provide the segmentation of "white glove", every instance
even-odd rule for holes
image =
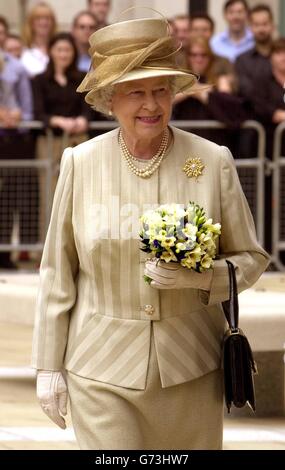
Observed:
[[[67,401],[68,395],[66,383],[61,372],[59,371],[39,370],[37,376],[37,397],[42,408],[46,415],[56,424],[63,429],[67,428],[64,420],[60,413],[65,416],[67,413]]]
[[[152,279],[150,286],[159,289],[178,289],[189,288],[205,290],[210,290],[213,273],[212,269],[199,273],[193,270],[186,268],[175,262],[166,263],[166,262],[155,259],[148,261],[146,261],[145,266],[144,274]]]

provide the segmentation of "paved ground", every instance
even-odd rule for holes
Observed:
[[[35,396],[35,384],[33,379],[18,379],[4,378],[3,374],[15,367],[27,366],[30,360],[32,331],[32,327],[8,323],[0,323],[0,450],[9,449],[51,449],[79,449],[75,441],[70,418],[67,419],[68,430],[62,431],[50,422],[40,409]],[[224,449],[264,449],[285,450],[285,419],[276,417],[264,419],[245,418],[241,419],[232,418],[225,421],[224,444]]]

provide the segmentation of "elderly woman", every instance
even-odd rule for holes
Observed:
[[[95,32],[90,39],[93,68],[82,81],[79,91],[89,91],[85,99],[96,109],[115,116],[120,127],[64,152],[40,269],[41,280],[37,306],[33,354],[33,366],[38,369],[37,392],[42,408],[55,423],[64,429],[67,399],[69,394],[74,430],[81,449],[218,449],[222,448],[223,412],[223,387],[220,361],[224,319],[220,303],[228,298],[229,290],[226,257],[235,264],[239,291],[251,286],[267,267],[269,257],[257,242],[252,217],[240,185],[232,157],[227,148],[219,146],[169,125],[173,95],[178,91],[191,89],[197,78],[191,73],[177,70],[175,63],[175,46],[163,19],[144,19],[117,23]],[[174,202],[185,205],[191,200],[206,208],[207,214],[222,225],[218,259],[212,270],[200,273],[162,262],[149,261],[140,249],[139,235],[130,229],[147,206]],[[183,170],[186,161],[194,157],[203,162],[204,168],[197,180]],[[144,273],[153,279],[150,286],[143,280]]]

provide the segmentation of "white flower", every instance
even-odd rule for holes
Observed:
[[[221,233],[221,223],[213,224],[212,218],[207,219],[203,208],[191,201],[186,208],[179,204],[164,204],[153,210],[148,210],[140,217],[140,221],[143,227],[139,234],[144,237],[144,245],[148,247],[150,251],[160,259],[166,262],[177,261],[185,268],[197,270],[201,272],[212,268],[217,249],[215,241]],[[177,259],[176,254],[180,254]]]
[[[197,226],[194,225],[190,223],[187,223],[184,229],[182,229],[182,233],[189,239],[193,241],[196,241],[196,235],[198,230]]]
[[[188,240],[184,242],[178,242],[176,245],[175,249],[176,253],[180,253],[181,251],[192,250],[195,246],[195,242],[193,242]]]
[[[189,223],[194,222],[195,216],[196,215],[195,206],[191,204],[187,206],[186,213],[188,220]]]

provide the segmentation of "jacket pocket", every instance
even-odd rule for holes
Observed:
[[[95,325],[95,319],[98,314],[99,313],[95,313],[90,316],[84,323],[82,328],[78,334],[74,334],[74,333],[70,327],[67,348],[65,356],[65,364],[69,359],[74,353],[78,347],[84,340],[88,334],[88,333],[94,329]]]
[[[86,324],[73,343],[71,348],[68,348],[65,361],[65,368],[70,371],[80,376],[113,384],[133,388],[144,388],[145,384],[145,377],[147,369],[150,340],[150,324],[149,320],[138,320],[117,318],[99,314],[95,314]]]

